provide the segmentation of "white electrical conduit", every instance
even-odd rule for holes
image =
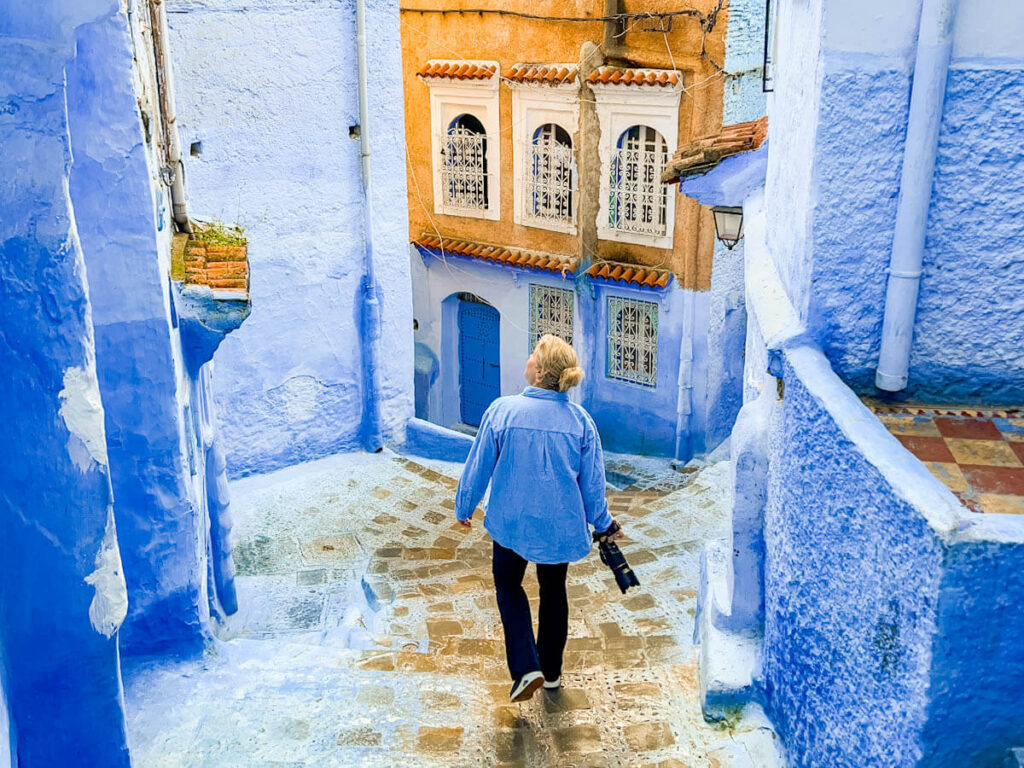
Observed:
[[[183,166],[181,159],[180,141],[176,124],[176,112],[174,98],[172,70],[167,46],[168,30],[165,8],[162,0],[149,0],[149,7],[154,49],[159,105],[164,129],[166,172],[168,177],[164,179],[170,190],[173,219],[179,230],[190,234],[192,230],[186,211]]]
[[[920,22],[898,203],[883,321],[880,358],[876,373],[876,385],[879,389],[896,392],[907,387],[910,357],[935,163],[953,41],[953,29],[958,0],[923,0]]]
[[[356,0],[356,35],[358,70],[359,122],[360,155],[362,172],[364,223],[364,265],[361,292],[362,307],[361,318],[361,341],[363,372],[363,403],[361,436],[364,449],[369,452],[379,452],[383,446],[379,396],[381,388],[378,366],[381,330],[380,305],[375,278],[374,249],[372,210],[369,120],[368,113],[368,82],[365,21],[365,0]]]

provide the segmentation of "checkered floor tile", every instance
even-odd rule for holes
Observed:
[[[869,406],[892,434],[917,457],[972,511],[985,513],[1024,514],[1024,409],[984,410],[881,405],[869,402]]]

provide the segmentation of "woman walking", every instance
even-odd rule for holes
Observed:
[[[460,523],[470,527],[473,513],[490,481],[491,493],[484,525],[493,540],[493,576],[504,635],[507,661],[513,684],[509,699],[513,702],[528,700],[542,685],[548,689],[558,689],[568,629],[567,565],[588,555],[592,542],[590,527],[614,540],[623,536],[608,511],[605,496],[605,476],[601,444],[594,422],[584,408],[569,401],[567,392],[584,378],[573,348],[555,335],[542,336],[527,362],[524,374],[528,385],[521,394],[498,398],[486,410],[457,489],[455,512]],[[538,633],[534,639],[529,603],[522,582],[528,562],[535,562],[540,590]]]

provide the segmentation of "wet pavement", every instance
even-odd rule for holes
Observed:
[[[676,470],[663,461],[610,457],[609,504],[630,537],[621,545],[643,586],[622,596],[595,552],[569,569],[570,631],[561,693],[540,692],[527,703],[512,705],[490,570],[491,543],[478,513],[470,531],[454,523],[453,495],[461,465],[351,453],[237,482],[232,487],[240,608],[203,659],[180,662],[134,660],[124,664],[129,731],[136,765],[142,768],[205,766],[757,766],[762,723],[754,716],[712,726],[701,718],[693,633],[700,550],[707,539],[728,536],[728,463]],[[526,586],[536,616],[536,579],[531,567]]]

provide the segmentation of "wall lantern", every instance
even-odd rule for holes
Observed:
[[[716,206],[712,208],[717,238],[731,251],[743,236],[743,207],[734,207]]]

